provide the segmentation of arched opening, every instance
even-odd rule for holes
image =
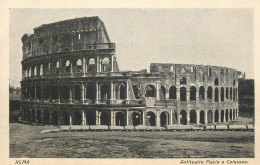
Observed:
[[[204,111],[200,111],[200,122],[201,124],[205,124],[205,118]]]
[[[75,91],[75,100],[81,100],[81,89],[80,85],[75,85],[74,89]]]
[[[65,125],[70,125],[70,117],[67,111],[63,111],[62,114],[62,124]]]
[[[36,89],[36,97],[37,99],[41,99],[41,92],[42,94],[41,90],[41,86],[37,86]]]
[[[43,119],[43,124],[49,124],[50,116],[49,115],[49,111],[48,110],[44,110]]]
[[[133,112],[132,115],[133,124],[134,126],[141,125],[141,114],[137,112]]]
[[[102,59],[102,72],[109,72],[110,71],[109,58],[106,57]]]
[[[166,112],[162,112],[160,116],[160,124],[161,126],[165,126],[168,125],[169,121],[169,114]]]
[[[35,110],[33,108],[31,111],[31,122],[35,123],[33,122],[35,122]]]
[[[236,93],[236,91],[234,87],[233,89],[233,101],[235,101]]]
[[[72,122],[73,122],[73,125],[81,125],[82,123],[82,116],[80,112],[76,111],[74,111]]]
[[[196,101],[196,88],[197,87],[194,86],[190,87],[190,101]]]
[[[221,110],[221,122],[224,122],[224,110]]]
[[[95,73],[96,71],[95,59],[94,58],[90,58],[88,62],[88,71],[91,73]]]
[[[207,95],[207,99],[212,100],[212,87],[210,85],[208,88]]]
[[[58,116],[58,111],[54,110],[52,113],[52,119],[51,124],[54,125],[58,125],[58,119],[59,121]]]
[[[133,87],[132,85],[134,93],[136,99],[140,99],[141,95],[140,91],[140,87],[138,85],[134,85]]]
[[[83,71],[82,67],[82,63],[81,59],[78,59],[77,62],[77,73],[82,73],[82,69]]]
[[[169,90],[169,99],[176,99],[176,87],[175,86],[171,86]]]
[[[86,125],[96,125],[96,112],[94,111],[87,111],[86,114]]]
[[[218,102],[219,100],[219,93],[218,88],[215,88],[215,102]]]
[[[66,60],[65,63],[65,69],[66,73],[71,73],[71,64],[69,60]]]
[[[44,89],[44,99],[50,99],[51,91],[52,90],[50,86],[45,86]]]
[[[95,101],[96,97],[96,89],[94,85],[87,85],[86,88],[86,99],[91,99],[89,100]]]
[[[148,112],[147,115],[148,121],[149,119],[150,126],[156,126],[156,120],[155,113],[151,112]]]
[[[109,116],[108,112],[103,111],[102,113],[101,111],[100,117],[101,121],[101,125],[109,125],[110,123],[110,114]]]
[[[228,109],[226,109],[226,115],[225,113],[226,121],[227,123],[229,120],[229,116]]]
[[[236,110],[234,108],[233,113],[233,120],[237,119],[236,118],[236,114],[235,116],[236,113]]]
[[[187,112],[185,110],[181,110],[180,115],[180,124],[185,125],[187,125]]]
[[[70,90],[68,86],[63,86],[62,89],[62,99],[70,99]]]
[[[117,85],[116,88],[116,99],[125,99],[126,97],[126,90],[124,85],[122,83],[121,85]]]
[[[225,88],[221,87],[221,100],[223,103],[224,99],[224,89]]]
[[[214,117],[215,115],[215,120],[213,121],[218,122],[219,122],[219,111],[217,110],[215,110],[215,114]]]
[[[42,77],[43,73],[43,64],[41,64],[40,67],[40,74]]]
[[[30,89],[31,94],[31,98],[34,99],[35,99],[35,87],[33,85]]]
[[[232,121],[232,115],[233,117],[232,113],[232,109],[230,109],[230,113],[229,118],[230,116],[230,121]]]
[[[228,99],[229,93],[229,88],[227,86],[226,91],[226,99]]]
[[[31,114],[30,113],[30,109],[27,109],[26,112],[26,120],[29,121],[30,121]]]
[[[219,83],[218,78],[215,78],[214,83],[214,85],[219,85]]]
[[[58,87],[57,86],[53,86],[52,89],[52,99],[55,99],[53,100],[58,99],[59,99],[58,96]]]
[[[152,85],[147,85],[146,88],[146,92],[145,97],[155,97],[156,94],[155,93],[156,91],[154,86]]]
[[[38,122],[39,123],[41,123],[41,110],[37,110],[36,119]]]
[[[102,85],[100,89],[101,90],[100,94],[101,92],[101,101],[104,101],[110,99],[109,91],[109,87],[106,85]]]
[[[186,101],[186,88],[185,87],[181,87],[180,90],[180,101]]]
[[[196,124],[196,111],[195,110],[191,110],[190,113],[190,123],[192,124]]]
[[[199,100],[204,100],[205,98],[205,89],[202,85],[199,89]]]
[[[172,119],[172,123],[174,124],[178,124],[178,116],[177,112],[173,112]]]
[[[166,90],[164,86],[161,86],[160,95],[161,100],[165,100],[166,96]]]
[[[125,126],[125,117],[123,112],[117,112],[115,116],[116,118],[116,126]]]
[[[187,80],[186,77],[182,77],[180,80],[180,84],[187,84]]]
[[[210,109],[207,113],[208,124],[209,123],[213,123],[213,113]]]
[[[54,65],[55,65],[55,73],[58,74],[59,74],[59,70],[60,66],[59,61],[56,61]]]
[[[230,88],[230,98],[229,96],[231,102],[232,100],[232,88]]]

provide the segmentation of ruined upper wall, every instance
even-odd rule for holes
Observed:
[[[23,48],[23,55],[24,59],[30,57],[39,55],[52,53],[64,51],[78,50],[97,49],[114,49],[115,47],[113,43],[111,43],[104,24],[98,17],[85,17],[81,18],[77,18],[69,20],[62,21],[49,24],[45,24],[38,27],[34,28],[34,34],[24,34],[22,38]]]
[[[203,83],[214,84],[216,79],[218,80],[218,84],[224,84],[233,85],[237,86],[238,82],[238,78],[241,74],[241,72],[231,68],[216,66],[204,65],[182,64],[174,64],[152,63],[150,66],[150,72],[153,73],[163,73],[163,75],[167,75],[171,81],[175,83],[175,84],[179,84],[180,79],[183,77],[187,78],[187,83],[190,84],[197,84],[198,82]]]

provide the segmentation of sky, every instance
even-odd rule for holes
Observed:
[[[9,58],[9,68],[10,84],[13,86],[20,86],[22,72],[21,68],[22,54],[22,46],[21,37],[26,33],[33,33],[33,28],[46,24],[68,19],[83,17],[99,16],[104,23],[111,41],[116,43],[116,56],[120,71],[131,70],[135,71],[145,69],[149,71],[150,63],[163,63],[192,64],[222,66],[236,69],[246,73],[246,78],[254,78],[254,32],[253,34],[254,26],[253,9],[244,9],[239,9],[9,9],[10,18],[9,27],[9,47],[10,51]]]

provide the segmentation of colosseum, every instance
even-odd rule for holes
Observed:
[[[138,71],[120,71],[115,53],[116,49],[115,43],[111,42],[105,26],[100,17],[83,17],[42,25],[33,29],[35,34],[24,34],[21,39],[23,44],[22,76],[21,87],[22,91],[21,112],[23,121],[34,123],[57,125],[77,125],[89,127],[108,127],[108,129],[124,128],[147,127],[161,128],[173,126],[192,125],[198,126],[230,122],[237,119],[238,115],[238,78],[242,72],[230,68],[217,66],[167,63],[150,63],[150,73],[146,69]]]

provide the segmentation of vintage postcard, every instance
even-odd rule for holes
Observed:
[[[10,4],[7,11],[7,20],[2,21],[10,26],[4,35],[9,38],[7,53],[3,55],[9,62],[2,62],[9,74],[4,72],[9,89],[9,104],[4,111],[6,120],[1,137],[7,149],[3,150],[3,160],[8,164],[149,164],[181,164],[185,165],[196,164],[258,164],[257,139],[257,77],[257,55],[259,39],[259,14],[259,2],[233,4],[228,3],[188,5],[184,3],[176,6],[158,4],[158,8],[143,4],[112,7],[85,3],[81,6],[69,6],[63,7],[35,5],[38,7]]]

